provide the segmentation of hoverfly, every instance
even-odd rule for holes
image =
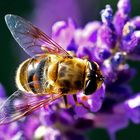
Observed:
[[[103,77],[98,65],[96,62],[91,62],[86,59],[81,59],[70,55],[70,54],[54,41],[39,29],[28,21],[18,16],[9,14],[5,16],[6,23],[11,33],[14,38],[23,49],[26,53],[30,55],[30,58],[21,63],[17,71],[16,76],[16,83],[18,90],[11,95],[4,103],[1,108],[0,113],[0,124],[4,124],[12,122],[30,113],[41,106],[50,104],[57,99],[63,96],[66,106],[68,106],[67,95],[72,94],[75,102],[78,103],[76,93],[79,91],[83,90],[84,94],[87,95],[93,94],[101,85],[103,82]]]

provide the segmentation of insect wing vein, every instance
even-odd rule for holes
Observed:
[[[5,20],[8,27],[10,31],[14,38],[18,43],[26,52],[28,54],[31,56],[35,56],[36,55],[48,53],[57,54],[62,54],[66,56],[69,55],[65,50],[49,37],[43,32],[28,21],[18,16],[9,14],[5,16]]]
[[[40,106],[44,105],[48,105],[55,100],[63,96],[61,94],[57,94],[52,96],[52,94],[42,95],[38,95],[30,93],[27,93],[19,90],[15,92],[4,102],[5,103],[1,106],[0,113],[0,124],[6,124],[17,120],[31,113],[35,110],[39,108]]]

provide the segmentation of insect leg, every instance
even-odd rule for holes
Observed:
[[[70,108],[71,106],[72,105],[68,104],[67,97],[67,95],[63,95],[63,97],[66,108]]]
[[[75,95],[74,93],[73,98],[77,106],[80,106],[81,105],[78,101],[76,93]]]

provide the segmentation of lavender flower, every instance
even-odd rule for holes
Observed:
[[[69,131],[73,130],[73,133],[81,134],[85,139],[83,132],[88,129],[93,128],[99,127],[106,128],[110,135],[112,139],[115,139],[115,132],[120,129],[127,127],[130,119],[134,123],[140,123],[140,111],[138,108],[140,105],[139,92],[136,96],[131,86],[128,82],[136,75],[136,69],[129,66],[127,60],[139,60],[139,39],[140,35],[139,30],[139,17],[134,18],[130,20],[129,14],[131,10],[131,5],[129,0],[120,0],[118,3],[118,9],[113,18],[113,11],[110,5],[107,5],[104,10],[101,11],[101,22],[97,21],[94,21],[86,25],[84,29],[77,28],[72,20],[66,22],[62,20],[60,26],[60,22],[56,22],[52,28],[53,33],[52,34],[54,39],[59,43],[66,49],[74,52],[76,56],[81,58],[86,57],[90,60],[98,62],[105,78],[105,81],[101,88],[92,95],[90,96],[84,96],[82,92],[77,93],[79,102],[82,102],[85,107],[75,105],[70,94],[68,98],[69,102],[72,106],[70,109],[62,109],[60,103],[55,104],[49,109],[47,114],[44,115],[45,125],[47,125],[46,122],[49,122],[51,128],[52,124],[62,135],[60,136],[66,136],[67,130]],[[83,123],[87,121],[90,123]],[[57,108],[53,108],[54,105]],[[79,121],[82,121],[80,125]]]

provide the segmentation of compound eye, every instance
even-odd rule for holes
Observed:
[[[97,63],[94,62],[90,62],[89,64],[90,70],[96,71],[98,68],[98,67]]]
[[[94,92],[95,92],[97,88],[97,84],[96,84],[95,80],[89,80],[86,82],[86,86],[84,92],[85,95],[90,95]]]

